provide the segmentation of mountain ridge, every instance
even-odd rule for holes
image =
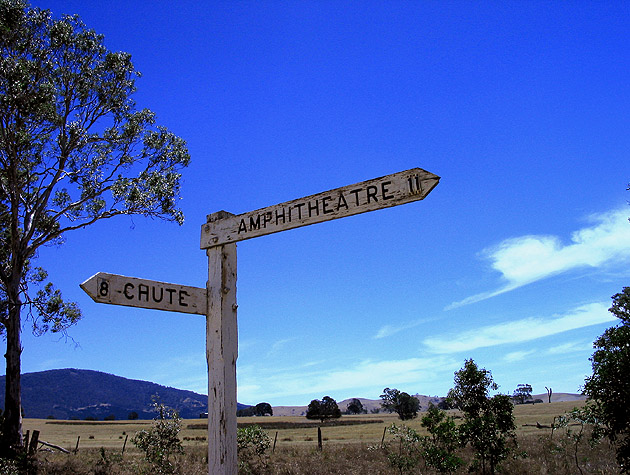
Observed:
[[[92,370],[65,368],[22,374],[22,402],[25,418],[81,419],[92,418],[101,420],[112,416],[117,420],[128,419],[131,413],[135,412],[139,419],[151,419],[156,416],[152,409],[153,397],[157,395],[161,403],[178,411],[182,418],[198,418],[203,413],[207,413],[207,396],[190,391],[173,388],[146,381],[125,378],[111,374]],[[6,376],[0,376],[0,407],[4,407]],[[248,406],[238,404],[239,409]]]
[[[207,413],[207,395],[160,385],[147,381],[131,379],[93,370],[67,368],[22,374],[22,399],[25,418],[83,419],[87,418],[101,420],[112,417],[118,420],[127,420],[134,411],[140,419],[151,419],[156,416],[152,407],[153,397],[157,394],[162,403],[178,411],[181,417],[186,419],[199,418],[201,414]],[[307,406],[273,406],[273,413],[277,416],[304,416]],[[358,398],[368,412],[381,408],[381,399]],[[583,395],[564,393],[553,393],[553,402],[584,399]],[[438,404],[444,397],[417,395],[423,411],[429,403]],[[6,376],[0,376],[0,408],[4,408],[5,388]],[[339,402],[340,410],[345,411],[352,397]],[[547,401],[547,395],[533,395],[533,398]],[[250,406],[237,403],[237,408],[242,409]]]

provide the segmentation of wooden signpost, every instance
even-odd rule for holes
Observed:
[[[439,177],[420,168],[405,171],[294,200],[236,216],[227,214],[221,219],[216,219],[202,226],[201,241],[201,248],[204,249],[313,224],[421,200],[439,183]]]
[[[154,281],[100,272],[79,285],[95,302],[160,310],[205,315],[207,311],[207,293],[204,289]]]
[[[236,242],[264,235],[421,200],[439,183],[439,177],[420,168],[409,170],[351,185],[238,215],[222,211],[209,215],[201,230],[201,249],[205,249],[208,257],[208,275],[207,288],[203,289],[110,274],[98,273],[80,285],[95,302],[206,315],[206,352],[208,367],[208,474],[213,475],[236,475],[238,471],[237,455],[236,388],[236,362],[238,355],[236,284],[237,271]]]

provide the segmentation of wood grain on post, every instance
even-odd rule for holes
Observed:
[[[237,459],[237,426],[236,413],[237,409],[236,378],[237,343],[238,339],[237,329],[236,278],[237,271],[236,244],[232,243],[207,250],[209,270],[207,289],[207,342],[208,382],[208,474],[213,475],[237,475],[238,468]],[[218,219],[228,213],[221,212],[210,215],[209,220]]]

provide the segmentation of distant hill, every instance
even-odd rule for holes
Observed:
[[[157,394],[163,404],[177,410],[182,418],[198,418],[200,414],[207,412],[207,396],[190,391],[181,390],[144,381],[128,379],[97,371],[74,369],[60,369],[40,372],[22,374],[22,401],[25,417],[31,418],[82,419],[89,417],[101,420],[112,415],[118,420],[126,420],[131,412],[137,412],[139,419],[152,419],[156,415],[151,411],[152,397]],[[4,409],[5,387],[6,376],[0,376],[0,407]],[[239,409],[247,406],[239,404]]]

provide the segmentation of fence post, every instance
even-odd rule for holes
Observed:
[[[37,430],[33,430],[31,441],[29,447],[28,454],[30,455],[34,454],[37,449],[37,447],[39,436],[39,431]]]

